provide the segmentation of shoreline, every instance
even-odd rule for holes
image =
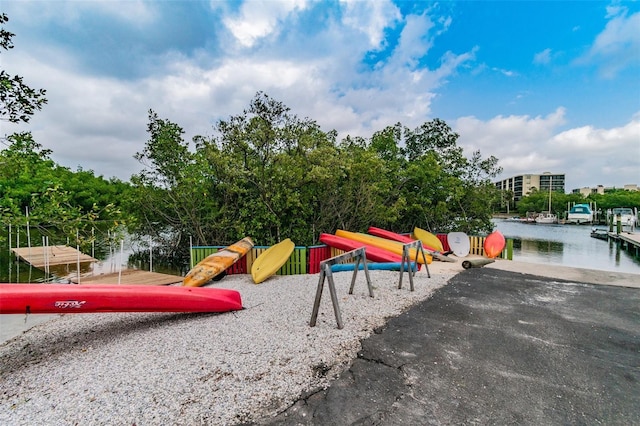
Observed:
[[[356,359],[362,341],[373,334],[388,321],[427,299],[463,269],[459,258],[456,263],[434,262],[429,265],[430,279],[424,268],[414,276],[415,292],[410,292],[407,277],[403,278],[403,289],[397,289],[399,272],[370,271],[375,297],[369,297],[364,274],[358,273],[353,295],[348,294],[352,273],[334,273],[344,328],[338,330],[328,290],[323,292],[316,328],[309,325],[319,275],[275,276],[258,286],[246,275],[230,275],[213,286],[237,289],[242,294],[244,310],[221,314],[167,314],[163,313],[93,314],[67,314],[33,327],[28,331],[0,345],[0,421],[4,424],[58,424],[62,423],[105,424],[117,419],[130,424],[240,424],[272,417],[300,398],[326,388]],[[521,262],[498,260],[485,266],[536,275],[555,273],[554,278],[570,281],[575,268],[560,267],[552,268]],[[640,275],[602,272],[612,282],[615,275],[640,286]],[[591,282],[600,274],[581,271]]]
[[[621,272],[581,268],[576,268],[564,266],[531,262],[497,259],[496,262],[485,265],[485,267],[546,277],[570,280],[577,280],[585,283],[640,288],[640,274],[634,274]],[[0,345],[26,332],[36,326],[55,319],[62,314],[36,314],[27,316],[20,314],[8,314],[0,317]],[[431,263],[430,268],[435,269],[437,273],[447,272],[458,273],[463,270],[460,265],[463,259],[482,258],[478,256],[471,255],[464,258],[456,258],[457,262],[446,265],[441,262]],[[12,319],[3,323],[4,317]],[[224,281],[220,286],[224,288]],[[544,268],[539,267],[544,264]]]
[[[33,327],[28,331],[0,345],[0,423],[7,424],[106,424],[116,419],[133,424],[236,424],[273,416],[304,395],[327,387],[355,358],[363,340],[393,317],[426,299],[463,268],[458,263],[430,265],[431,279],[424,269],[414,276],[415,292],[410,292],[407,277],[403,278],[403,289],[397,289],[399,272],[370,271],[375,297],[369,297],[364,273],[358,273],[353,295],[348,295],[352,273],[334,273],[344,328],[338,330],[328,289],[323,293],[316,327],[309,326],[319,275],[276,276],[259,285],[254,285],[248,275],[229,275],[213,286],[240,290],[245,310],[221,314],[167,314],[161,313],[67,314]]]

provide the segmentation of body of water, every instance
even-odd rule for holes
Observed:
[[[631,252],[624,250],[615,242],[596,239],[590,236],[591,227],[584,225],[553,225],[531,224],[494,218],[495,227],[507,238],[514,239],[514,249],[513,260],[534,263],[547,264],[590,269],[640,274],[640,258],[633,256]]]
[[[528,224],[498,219],[494,219],[495,227],[507,238],[514,239],[514,249],[513,260],[541,264],[552,264],[572,267],[640,274],[640,259],[620,248],[618,244],[590,237],[591,227],[574,225],[550,225]],[[10,260],[6,245],[0,255],[0,282],[38,282],[56,280],[57,277],[74,275],[76,264],[59,267],[52,276],[28,265]],[[0,343],[39,323],[56,317],[56,315],[0,315]],[[127,258],[132,248],[127,244],[123,254],[113,250],[100,264],[90,266],[96,272],[117,272],[120,268],[124,269],[135,265],[128,264]],[[181,270],[154,263],[154,271],[180,275]]]

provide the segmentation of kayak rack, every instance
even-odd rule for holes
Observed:
[[[407,270],[409,273],[410,291],[414,291],[414,283],[413,278],[417,270],[418,264],[418,257],[421,253],[427,273],[428,278],[431,278],[429,270],[426,255],[421,240],[418,240],[403,244],[403,251],[401,263],[400,274],[398,289],[402,289],[402,284],[405,267],[405,261],[407,266]],[[412,249],[416,250],[415,262],[412,262],[410,253]]]
[[[360,263],[362,263],[366,278],[370,298],[374,297],[372,284],[370,279],[366,261],[366,255],[365,248],[363,247],[331,258],[320,262],[320,275],[316,294],[310,324],[311,328],[316,325],[325,279],[328,281],[330,294],[337,323],[337,329],[343,329],[343,324],[333,277],[331,266],[335,264],[346,260],[355,259],[355,265],[349,290],[349,294],[353,294],[356,278]]]

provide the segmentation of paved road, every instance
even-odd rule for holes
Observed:
[[[640,289],[577,283],[489,268],[462,271],[431,298],[401,316],[391,319],[386,326],[365,341],[357,359],[327,390],[308,395],[276,418],[266,420],[261,424],[280,425],[335,425],[570,424],[640,425]]]

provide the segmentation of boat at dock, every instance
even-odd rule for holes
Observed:
[[[584,224],[590,224],[593,222],[594,214],[591,208],[588,204],[577,204],[572,207],[568,213],[566,223]]]
[[[633,227],[637,226],[638,217],[637,213],[637,209],[634,209],[626,207],[619,207],[607,211],[607,214],[609,221],[615,224],[617,222],[618,214],[620,217],[622,227],[623,226],[629,226]]]
[[[550,212],[546,212],[548,213],[542,213],[538,215],[535,219],[536,224],[554,224],[558,223],[558,219],[556,215]]]
[[[554,224],[558,223],[558,219],[556,214],[552,213],[552,185],[550,180],[549,185],[549,196],[548,205],[549,209],[548,212],[540,213],[535,219],[536,224]]]
[[[609,239],[609,235],[607,229],[599,228],[592,228],[590,236],[597,239],[605,240],[605,241]]]

